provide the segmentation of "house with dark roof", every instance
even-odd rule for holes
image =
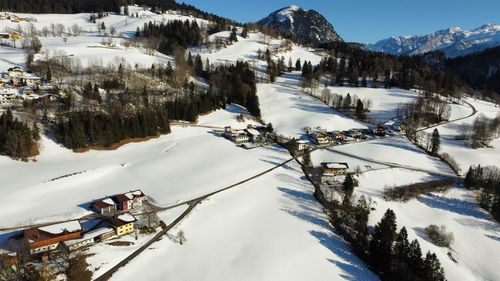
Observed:
[[[349,168],[348,164],[343,162],[325,162],[321,163],[321,183],[325,183],[327,182],[334,181],[342,179],[343,176],[347,175]]]
[[[112,214],[116,212],[117,208],[117,207],[114,200],[110,198],[106,198],[101,200],[97,200],[93,202],[91,208],[97,213],[103,215]]]
[[[130,233],[134,232],[135,228],[134,229],[134,224],[137,220],[132,214],[128,213],[125,213],[106,219],[107,224],[114,229],[117,236],[121,236]]]
[[[116,204],[118,210],[128,210],[142,207],[143,203],[144,202],[146,198],[144,194],[141,190],[134,190],[136,191],[131,191],[126,193],[115,195],[113,198]]]
[[[56,250],[60,242],[72,239],[78,239],[82,237],[82,227],[78,220],[72,221],[28,229],[24,230],[24,241],[28,251],[31,255]]]

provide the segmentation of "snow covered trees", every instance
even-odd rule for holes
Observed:
[[[479,199],[479,205],[491,213],[494,218],[498,221],[500,221],[500,169],[494,166],[482,167],[479,165],[475,167],[471,165],[466,175],[463,183],[465,188],[476,190],[480,190]]]

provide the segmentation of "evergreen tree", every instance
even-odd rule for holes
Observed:
[[[423,263],[423,266],[424,280],[429,281],[445,281],[444,271],[436,255],[433,253],[428,252]]]
[[[303,160],[303,165],[307,167],[311,167],[312,165],[311,159],[310,150],[308,147],[305,151],[304,149]]]
[[[438,154],[440,147],[440,137],[438,129],[437,128],[433,130],[431,142],[431,154],[434,155],[438,155]]]
[[[236,30],[237,32],[236,27],[233,27],[230,34],[229,41],[232,42],[236,42],[238,41],[236,32]]]
[[[352,196],[354,189],[354,182],[352,176],[349,174],[347,174],[342,185],[344,196],[344,204],[350,204],[350,200]]]
[[[47,69],[46,78],[48,82],[51,82],[52,81],[52,77],[50,65]]]
[[[390,274],[390,272],[393,262],[393,252],[392,248],[393,242],[396,236],[396,217],[394,212],[390,209],[388,209],[379,223],[375,226],[374,231],[372,235],[372,239],[369,246],[369,252],[371,263],[382,275]]]
[[[392,270],[392,278],[395,280],[409,280],[408,278],[409,268],[411,267],[410,258],[410,244],[408,239],[408,235],[405,226],[400,231],[397,239],[394,244],[394,266]]]
[[[474,174],[473,176],[474,171],[472,166],[470,166],[468,172],[466,174],[465,178],[463,182],[464,187],[469,188],[475,187],[474,186]]]
[[[422,252],[417,238],[410,243],[409,249],[408,258],[409,265],[411,265],[411,267],[408,273],[409,279],[410,280],[420,279],[422,275],[423,265]]]
[[[241,37],[246,38],[248,37],[248,26],[245,24],[244,23],[241,35]]]
[[[370,211],[370,207],[364,195],[362,195],[358,200],[354,211],[355,211],[354,215],[355,223],[354,228],[356,232],[356,236],[357,246],[360,251],[364,253],[367,247],[368,243],[368,224]]]
[[[301,61],[299,57],[296,61],[295,66],[295,70],[297,71],[301,71],[302,67],[301,66]]]
[[[497,183],[496,189],[495,192],[495,197],[494,202],[491,209],[491,213],[494,218],[498,221],[500,221],[500,183]]]
[[[194,64],[191,52],[189,50],[188,54],[187,63],[190,67],[193,67]]]
[[[359,119],[363,119],[365,118],[364,107],[364,106],[361,100],[358,99],[356,107],[356,115]]]
[[[351,103],[352,103],[350,94],[349,92],[343,101],[342,106],[342,107],[346,109],[350,108],[351,107]]]

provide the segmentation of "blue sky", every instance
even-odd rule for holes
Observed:
[[[500,0],[370,0],[297,0],[293,1],[281,0],[177,0],[177,2],[184,2],[195,6],[203,10],[243,22],[255,21],[280,8],[294,4],[306,9],[313,9],[319,11],[333,24],[337,31],[346,41],[365,42],[369,43],[392,36],[402,35],[425,34],[450,27],[456,26],[466,29],[476,28],[486,23],[500,24]]]

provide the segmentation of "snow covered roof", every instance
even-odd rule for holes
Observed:
[[[56,224],[40,227],[38,229],[45,232],[52,234],[61,234],[65,232],[65,231],[70,232],[82,231],[81,225],[78,220],[73,220],[75,221],[72,221]]]
[[[256,136],[260,135],[260,132],[254,129],[246,129],[248,133],[254,136]]]
[[[93,202],[93,207],[100,208],[107,208],[107,207],[115,205],[115,202],[110,198],[106,198],[102,200],[97,200]]]
[[[0,95],[16,95],[20,92],[17,89],[13,88],[3,88],[1,89],[0,90]]]
[[[136,219],[132,214],[128,213],[123,213],[125,214],[122,214],[116,217],[120,220],[124,222],[131,222],[136,221]]]
[[[80,243],[81,242],[90,239],[92,239],[106,233],[115,231],[110,227],[104,227],[85,233],[82,238],[77,239],[73,239],[65,241],[64,242],[65,245],[69,246]]]
[[[132,199],[134,199],[136,197],[142,197],[145,195],[139,190],[134,190],[136,191],[132,191],[124,194],[127,198]]]
[[[324,168],[333,169],[348,169],[349,167],[347,163],[334,162],[330,162],[328,163],[322,163],[322,165]]]

